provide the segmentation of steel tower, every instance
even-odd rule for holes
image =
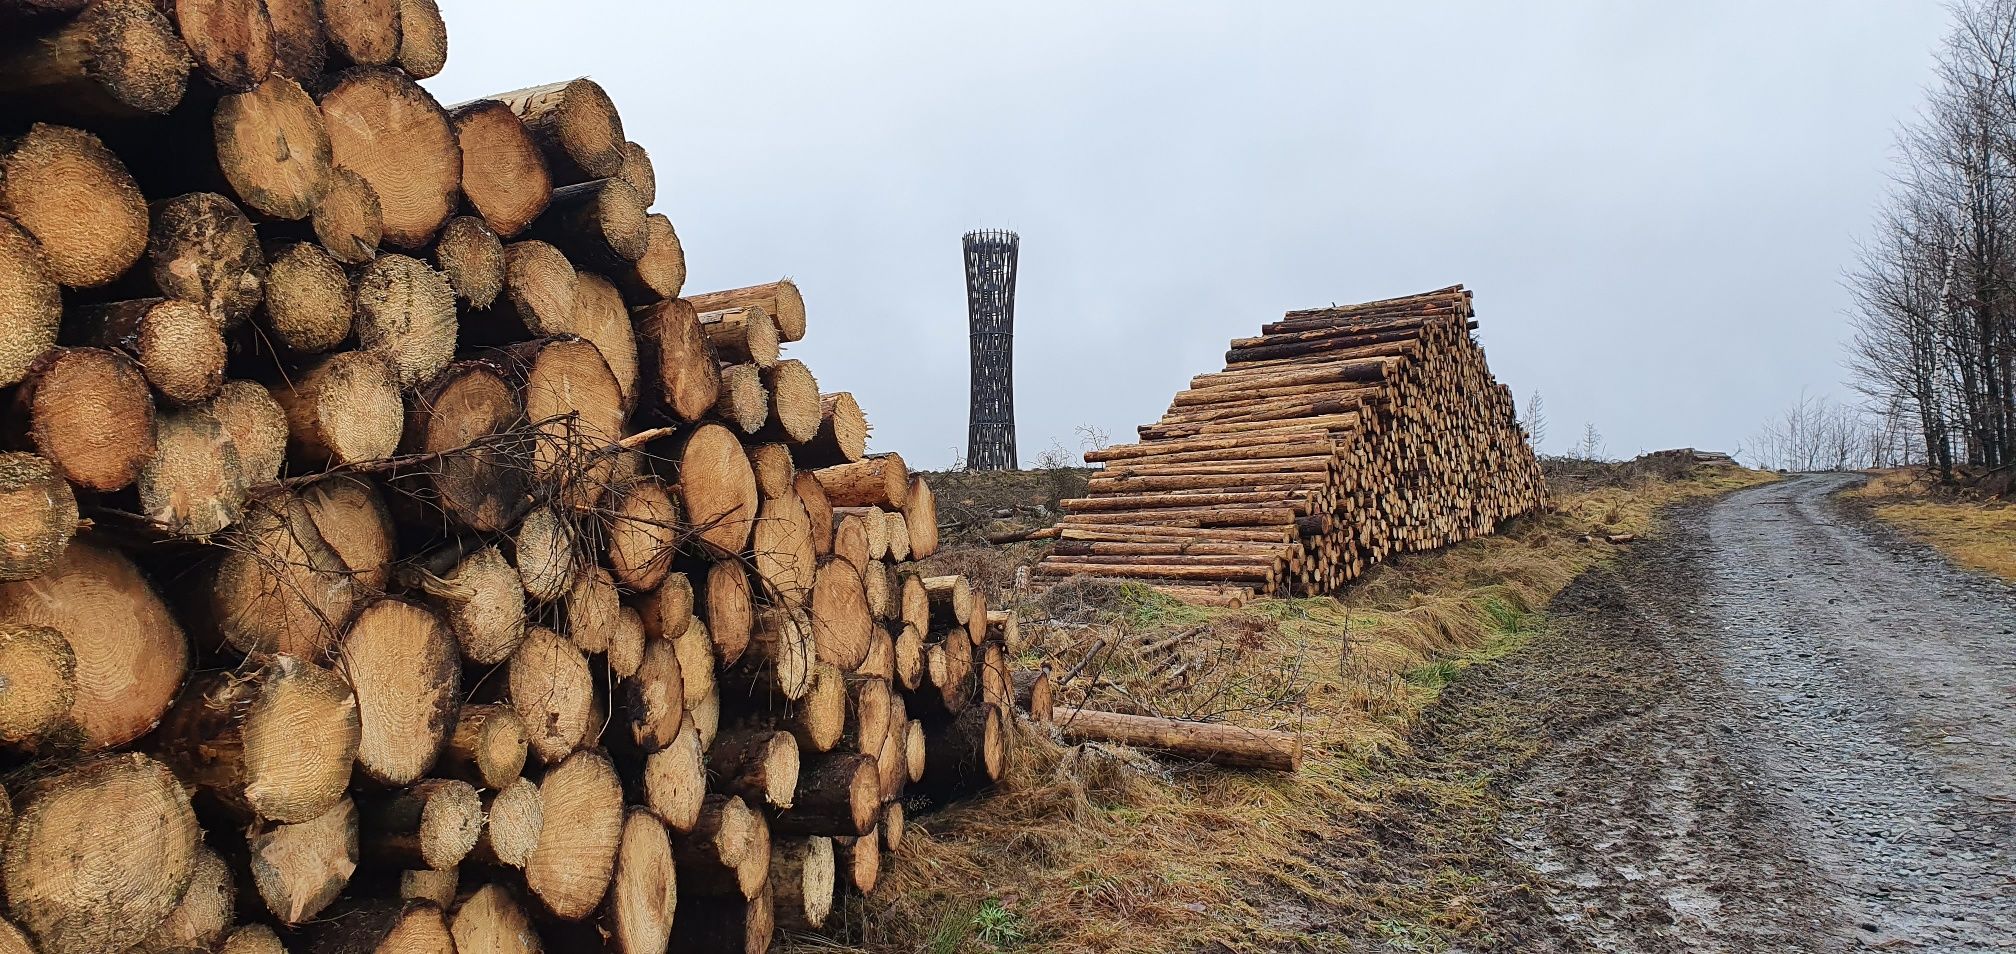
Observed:
[[[971,392],[967,468],[971,470],[1019,470],[1015,444],[1012,357],[1015,285],[1020,236],[1010,231],[982,230],[966,233],[963,242],[968,298],[971,361],[970,370]]]

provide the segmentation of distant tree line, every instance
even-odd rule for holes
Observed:
[[[2016,0],[1969,0],[1954,6],[1955,24],[1939,51],[1936,78],[1919,118],[1901,133],[1902,172],[1850,279],[1857,301],[1852,365],[1856,386],[1871,398],[1879,413],[1900,415],[1912,427],[1924,461],[1950,479],[1958,469],[2000,468],[2016,464]]]

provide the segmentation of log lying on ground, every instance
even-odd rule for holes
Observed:
[[[1302,745],[1297,733],[1099,711],[1087,709],[1071,708],[1056,711],[1054,721],[1067,738],[1109,742],[1161,751],[1189,760],[1245,768],[1254,768],[1293,772],[1300,768]]]

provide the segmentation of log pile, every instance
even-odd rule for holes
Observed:
[[[913,570],[938,547],[935,497],[895,454],[867,454],[863,411],[780,348],[805,336],[807,309],[791,281],[693,295],[678,234],[654,203],[652,166],[600,86],[581,78],[445,107],[416,82],[443,68],[448,39],[434,0],[0,0],[0,554],[0,950],[64,954],[185,951],[764,951],[776,929],[819,930],[842,890],[868,891],[902,834],[906,794],[965,792],[1001,777],[1014,701],[1002,646],[1013,635],[962,580]]]
[[[1471,292],[1456,286],[1414,296],[1289,313],[1254,337],[1233,340],[1223,371],[1195,377],[1158,422],[1139,428],[1139,442],[1094,450],[1085,459],[1105,466],[1090,479],[1087,497],[1062,501],[1065,515],[1052,536],[1058,541],[1035,570],[1039,578],[1087,576],[1139,581],[1192,601],[1233,604],[1253,595],[1305,595],[1331,593],[1393,554],[1422,551],[1493,533],[1504,520],[1547,506],[1540,468],[1517,423],[1513,395],[1493,379],[1472,330]]]

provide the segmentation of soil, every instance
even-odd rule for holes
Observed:
[[[1832,497],[1859,477],[1804,475],[1679,510],[1614,565],[1586,574],[1555,600],[1545,630],[1515,654],[1465,671],[1422,720],[1411,753],[1383,766],[1371,808],[1339,823],[1355,830],[1317,849],[1356,902],[1323,911],[1295,901],[1262,905],[1265,915],[1307,936],[1302,950],[1704,951],[2016,951],[2016,588],[1959,570]]]

